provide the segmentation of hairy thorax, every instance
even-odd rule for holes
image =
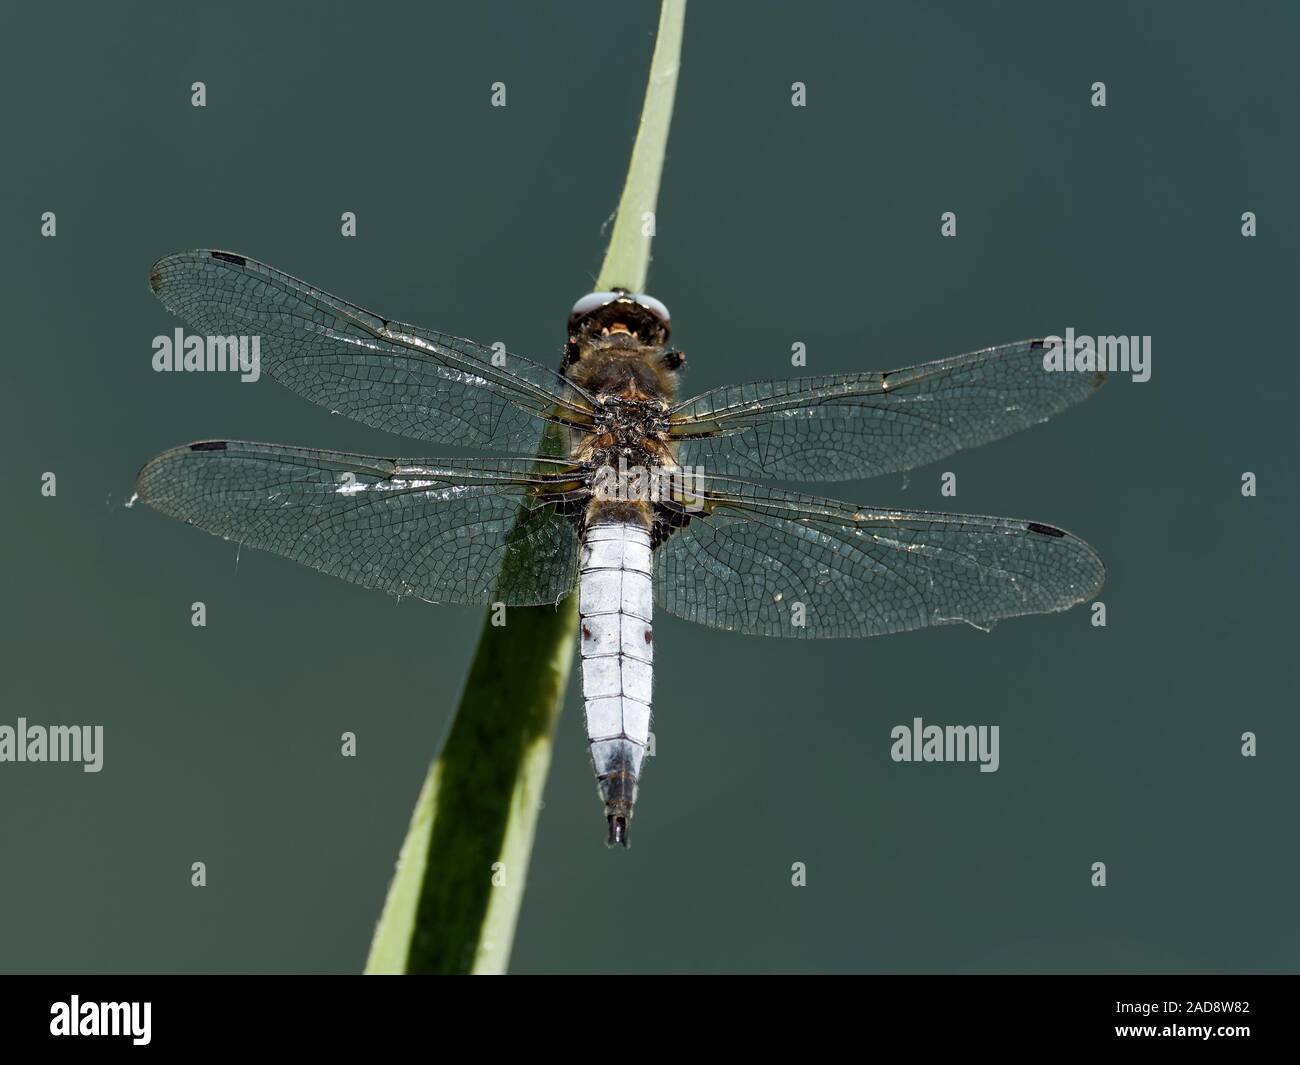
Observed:
[[[566,367],[566,376],[594,399],[594,432],[584,433],[574,446],[572,460],[600,469],[619,471],[620,484],[626,483],[626,471],[674,470],[677,465],[675,450],[669,442],[669,411],[676,397],[676,359],[660,345],[645,344],[629,332],[617,331],[591,338],[579,348]],[[587,525],[600,521],[631,521],[648,527],[651,523],[650,501],[636,498],[635,486],[631,498],[594,497],[586,515]]]

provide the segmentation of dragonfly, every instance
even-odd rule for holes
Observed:
[[[1045,339],[1025,340],[897,369],[732,384],[679,399],[685,354],[670,345],[671,315],[655,297],[620,289],[586,294],[573,305],[557,370],[504,350],[383,317],[242,254],[196,249],[164,257],[151,268],[150,287],[168,310],[208,337],[259,337],[262,371],[317,404],[376,428],[416,440],[500,452],[496,458],[402,458],[234,440],[203,440],[153,457],[137,475],[136,496],[154,509],[241,544],[268,550],[356,584],[436,604],[551,606],[576,593],[586,736],[611,845],[625,846],[651,739],[654,608],[706,626],[742,634],[810,639],[865,637],[962,622],[985,629],[1004,618],[1065,610],[1096,595],[1106,575],[1098,552],[1070,532],[1036,521],[855,505],[754,483],[749,477],[798,483],[863,478],[909,470],[1037,424],[1095,393],[1106,373],[1049,372],[1044,365]]]

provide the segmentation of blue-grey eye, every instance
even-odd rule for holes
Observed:
[[[569,317],[569,332],[574,332],[581,322],[596,312],[616,304],[625,306],[630,312],[636,307],[642,314],[633,314],[634,317],[651,317],[662,326],[666,334],[671,327],[671,317],[667,308],[660,300],[645,294],[635,294],[621,290],[592,292],[583,296],[574,304]]]
[[[637,294],[631,297],[634,301],[647,310],[667,328],[671,327],[671,318],[670,313],[666,305],[657,299],[647,294]]]
[[[595,291],[582,296],[572,307],[569,318],[570,331],[584,318],[622,296],[626,296],[626,293],[608,291],[609,292]]]

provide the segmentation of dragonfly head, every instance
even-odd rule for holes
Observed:
[[[585,347],[597,339],[626,335],[629,341],[661,348],[667,341],[671,332],[671,316],[666,306],[660,301],[648,295],[617,289],[589,293],[578,300],[571,310],[568,323],[568,344],[566,350],[566,366],[580,358]]]

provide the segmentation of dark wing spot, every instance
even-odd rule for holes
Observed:
[[[231,253],[219,251],[214,251],[210,254],[216,259],[234,264],[242,267],[246,265],[247,261],[245,257]]]
[[[647,645],[652,642],[652,633],[648,628],[644,634],[644,640]]]
[[[156,269],[152,269],[149,276],[149,283],[151,289],[155,294],[159,292],[161,285],[161,273]]]
[[[1063,531],[1059,529],[1045,524],[1034,522],[1029,522],[1026,527],[1028,531],[1055,538],[1064,538],[1067,534]]]
[[[591,631],[586,625],[582,625],[582,634],[585,640],[591,638]]]
[[[197,442],[190,445],[190,450],[199,452],[216,451],[222,451],[227,449],[227,442],[219,440],[217,441],[209,441]]]
[[[1092,384],[1093,389],[1100,387],[1107,377],[1107,371],[1098,371],[1095,375]]]
[[[1045,348],[1045,340],[1041,339],[1036,339],[1030,342],[1029,350],[1033,351],[1044,350]]]

